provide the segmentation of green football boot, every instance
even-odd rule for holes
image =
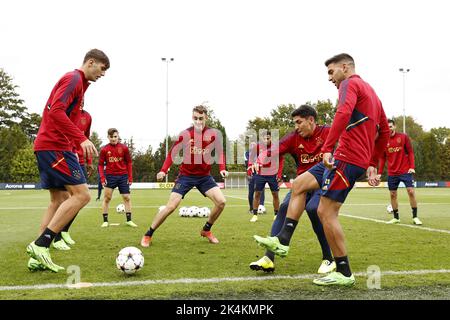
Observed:
[[[33,258],[30,258],[27,264],[28,269],[33,272],[36,271],[44,271],[46,269],[44,265],[43,265],[37,260]]]
[[[330,286],[334,285],[341,286],[350,286],[354,285],[355,281],[354,275],[353,274],[349,277],[344,276],[342,273],[338,272],[333,272],[322,278],[315,279],[314,278],[313,283],[320,286]]]
[[[62,238],[66,243],[66,244],[70,245],[74,245],[76,243],[71,237],[69,233],[70,232],[61,232],[61,236]]]
[[[279,241],[279,240],[276,236],[272,237],[262,237],[255,235],[254,234],[254,238],[259,245],[263,247],[281,257],[285,257],[288,255],[289,247],[290,246],[282,245]]]
[[[49,249],[49,248],[37,246],[33,241],[28,245],[26,249],[27,253],[30,257],[35,259],[41,263],[44,267],[56,273],[60,271],[65,269],[65,268],[57,265],[52,261],[50,256]]]

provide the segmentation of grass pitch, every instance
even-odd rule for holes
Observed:
[[[450,189],[416,189],[419,215],[424,224],[421,228],[413,226],[405,189],[399,191],[401,225],[387,225],[383,223],[393,217],[386,212],[389,196],[387,189],[354,189],[342,209],[340,220],[345,232],[351,266],[357,280],[353,288],[324,288],[313,285],[312,280],[321,261],[320,247],[305,212],[292,240],[289,256],[275,261],[275,273],[267,274],[250,270],[248,266],[250,262],[260,258],[265,252],[251,239],[254,234],[267,235],[271,228],[273,211],[268,194],[266,205],[268,213],[260,216],[258,223],[250,223],[246,189],[226,189],[227,206],[212,230],[220,241],[219,245],[212,245],[199,235],[206,218],[181,218],[175,211],[155,233],[152,246],[142,250],[145,258],[144,268],[131,277],[121,273],[115,266],[115,258],[120,249],[127,246],[139,246],[139,242],[160,206],[166,203],[170,190],[132,190],[133,220],[140,227],[132,228],[125,225],[125,216],[115,213],[115,207],[120,201],[120,195],[115,190],[110,212],[109,221],[120,225],[100,229],[102,221],[100,203],[93,200],[80,213],[70,230],[72,237],[77,243],[67,252],[51,250],[53,260],[71,271],[80,270],[80,281],[93,284],[90,288],[68,289],[65,284],[75,278],[73,273],[29,272],[26,266],[28,258],[25,252],[26,245],[36,238],[41,217],[48,203],[48,191],[17,190],[0,192],[0,254],[1,260],[0,299],[229,299],[261,299],[284,300],[315,299],[450,299]],[[211,206],[210,202],[194,189],[186,197],[181,206]],[[380,277],[374,277],[370,270],[380,270]],[[96,198],[96,190],[92,190],[92,199]],[[282,198],[287,191],[281,190]]]

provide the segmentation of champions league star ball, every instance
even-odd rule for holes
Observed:
[[[203,207],[199,209],[198,217],[199,215],[199,217],[203,217],[205,218],[209,216],[210,214],[210,209],[207,207]]]
[[[144,264],[144,257],[139,249],[135,247],[126,247],[121,249],[116,259],[116,264],[117,268],[126,274],[130,275],[135,273],[139,270],[143,268]]]
[[[387,207],[387,212],[391,214],[393,213],[393,208],[391,204],[390,203]]]
[[[187,217],[188,208],[186,207],[181,207],[179,210],[179,216],[182,217]]]
[[[199,212],[199,208],[196,206],[192,206],[188,208],[187,215],[189,217],[195,217],[197,216]]]
[[[258,214],[262,214],[266,213],[266,209],[264,205],[259,205],[257,210]]]
[[[126,209],[125,210],[125,206],[122,202],[121,204],[117,205],[116,210],[116,212],[120,214],[125,213]]]

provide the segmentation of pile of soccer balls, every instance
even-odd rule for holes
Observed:
[[[209,208],[207,207],[202,207],[193,206],[189,207],[181,207],[179,210],[179,216],[182,217],[201,217],[205,218],[209,216],[211,212]]]
[[[121,249],[116,258],[116,264],[117,268],[126,274],[130,275],[135,273],[139,270],[143,268],[144,264],[144,257],[142,253],[138,248],[134,247],[126,247]]]

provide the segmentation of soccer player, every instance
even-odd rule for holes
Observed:
[[[251,170],[247,170],[248,188],[249,213],[253,214],[253,210],[254,190],[254,184],[253,171]],[[246,151],[244,155],[245,166],[249,169],[249,158],[250,160],[252,156],[253,157],[255,158],[250,162],[255,162],[256,160],[257,153],[256,151],[257,145],[255,142],[251,142],[249,148],[250,149]],[[259,205],[264,206],[265,198],[265,194],[264,189],[261,194],[260,199]]]
[[[414,189],[413,174],[415,173],[414,152],[409,138],[405,133],[396,133],[396,126],[394,120],[388,120],[390,132],[388,144],[383,155],[380,160],[379,169],[379,175],[381,176],[387,158],[388,166],[388,187],[390,191],[390,197],[394,218],[386,223],[391,224],[395,224],[400,223],[398,208],[397,189],[401,181],[405,184],[410,204],[412,209],[413,223],[417,225],[422,225],[421,221],[417,216],[417,203]]]
[[[264,160],[270,159],[275,161],[272,164],[272,161],[266,161],[260,166],[261,170],[256,170],[253,175],[254,185],[255,193],[254,191],[253,208],[253,215],[250,222],[256,222],[258,219],[258,207],[260,203],[261,194],[264,190],[266,183],[269,185],[273,198],[274,218],[275,219],[278,212],[280,204],[279,197],[279,187],[278,183],[281,179],[284,158],[271,157],[271,151],[272,141],[271,132],[267,131],[263,136],[263,142],[257,146],[257,155],[261,152],[266,152],[267,156]],[[250,157],[248,164],[250,168],[253,164]]]
[[[330,127],[316,124],[317,117],[317,113],[315,109],[308,105],[302,105],[291,113],[295,127],[295,131],[284,136],[280,141],[278,148],[272,147],[272,155],[284,155],[289,153],[293,156],[297,166],[297,175],[301,175],[309,169],[322,160],[322,154],[321,149],[330,131]],[[336,267],[330,248],[327,242],[323,228],[317,213],[317,209],[320,198],[320,190],[318,189],[305,193],[304,198],[306,210],[322,250],[322,262],[317,273],[327,273],[333,271]],[[282,228],[286,215],[291,197],[291,191],[289,191],[281,205],[271,230],[271,236],[277,235]],[[274,271],[274,259],[275,255],[271,250],[266,250],[265,256],[257,261],[250,263],[251,270],[262,270],[266,272]],[[257,166],[264,161],[264,157],[268,156],[267,152],[261,154],[254,166]]]
[[[41,233],[39,237],[28,245],[26,251],[31,258],[28,264],[30,270],[50,269],[53,273],[65,269],[52,261],[49,251],[49,246],[55,237],[91,199],[86,181],[76,155],[73,151],[74,143],[79,144],[86,156],[91,157],[98,154],[93,143],[86,137],[76,124],[80,117],[85,92],[91,82],[95,82],[104,75],[110,64],[108,57],[101,50],[93,49],[86,53],[81,67],[64,75],[55,85],[45,106],[39,130],[34,143],[34,149],[39,169],[42,187],[49,190],[50,196],[50,203],[41,223]]]
[[[130,187],[133,181],[132,172],[132,161],[129,149],[125,144],[119,142],[119,131],[115,128],[110,128],[107,133],[108,135],[109,143],[103,147],[100,152],[98,168],[102,185],[104,188],[104,198],[102,203],[103,219],[102,228],[109,226],[108,218],[109,204],[112,198],[113,191],[117,187],[122,197],[125,206],[127,225],[131,227],[137,227],[137,225],[132,221]]]
[[[213,225],[224,209],[226,201],[224,196],[214,179],[210,174],[211,165],[214,161],[218,162],[220,174],[224,179],[228,174],[225,164],[221,134],[217,129],[206,127],[207,113],[207,108],[201,105],[193,108],[192,115],[193,126],[181,132],[178,139],[171,148],[160,171],[156,176],[159,181],[163,180],[173,162],[174,157],[178,155],[181,150],[183,151],[182,162],[179,168],[179,173],[165,208],[158,212],[153,220],[149,229],[141,240],[141,246],[146,247],[150,245],[155,231],[178,206],[181,201],[190,190],[195,187],[199,190],[202,195],[209,198],[214,204],[208,219],[200,233],[201,237],[206,237],[210,243],[216,244],[220,241],[215,237],[211,231]],[[214,151],[216,160],[211,156]]]
[[[344,233],[338,219],[339,211],[347,196],[353,187],[356,180],[366,172],[370,186],[379,184],[376,166],[379,158],[386,147],[389,134],[387,119],[380,100],[371,86],[355,73],[355,64],[353,59],[350,55],[343,53],[330,58],[325,62],[328,72],[329,80],[339,89],[339,99],[336,114],[329,134],[322,148],[323,156],[323,161],[295,179],[292,189],[292,193],[287,215],[282,230],[274,237],[263,238],[255,235],[256,242],[282,257],[288,254],[290,240],[298,222],[300,214],[304,209],[305,192],[321,188],[321,196],[318,209],[318,214],[324,228],[325,234],[332,251],[336,264],[336,271],[322,278],[314,279],[313,284],[325,286],[331,285],[350,286],[356,282],[351,270],[344,238]],[[332,155],[336,142],[338,146]]]
[[[74,245],[75,241],[70,237],[69,229],[76,217],[76,214],[71,221],[65,226],[62,231],[55,236],[52,246],[56,249],[65,251],[66,250],[70,250],[70,245]],[[80,165],[83,173],[86,179],[93,173],[94,169],[92,162],[92,157],[88,157],[86,160],[82,149],[79,145],[75,145],[74,147],[77,154]],[[79,119],[77,123],[77,127],[82,130],[86,138],[90,138],[90,130],[92,122],[92,118],[90,114],[83,108]]]

